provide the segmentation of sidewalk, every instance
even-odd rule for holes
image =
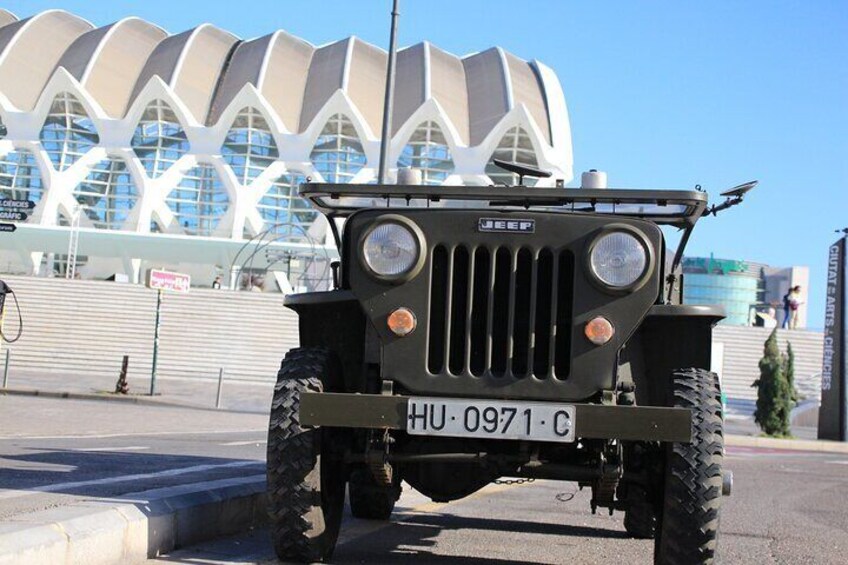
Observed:
[[[105,398],[125,399],[129,397],[142,401],[152,400],[166,403],[214,409],[216,405],[218,382],[217,375],[184,377],[158,377],[156,384],[156,396],[150,397],[150,378],[129,378],[129,395],[113,394],[117,378],[77,374],[69,375],[13,371],[8,378],[8,388],[17,391],[37,391],[45,394],[94,395]],[[224,373],[221,398],[221,409],[235,411],[265,413],[269,410],[274,386],[273,376],[266,381],[230,378]]]
[[[259,525],[264,521],[265,453],[268,420],[266,414],[208,410],[173,404],[92,401],[4,394],[0,390],[0,564],[37,563],[132,563],[194,543]]]

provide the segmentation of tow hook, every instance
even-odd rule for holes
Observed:
[[[733,472],[730,470],[722,470],[722,496],[730,496],[732,492],[733,482]]]

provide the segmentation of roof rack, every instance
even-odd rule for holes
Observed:
[[[509,187],[495,186],[463,186],[330,184],[309,182],[301,185],[299,194],[308,200],[321,212],[331,217],[345,217],[362,208],[489,208],[539,210],[561,213],[589,213],[619,215],[642,218],[661,224],[685,227],[693,225],[705,213],[708,197],[705,192],[693,190],[629,189],[540,188],[520,186]]]

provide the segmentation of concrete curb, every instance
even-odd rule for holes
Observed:
[[[11,388],[0,388],[0,395],[23,396],[37,396],[49,398],[55,398],[85,400],[89,400],[112,401],[136,404],[149,404],[175,406],[192,406],[161,400],[151,396],[131,395],[122,395],[105,392],[101,393],[88,393],[61,391],[48,391],[37,389]]]
[[[259,414],[264,412],[248,410],[236,410],[224,408],[218,408],[186,403],[174,402],[144,395],[120,395],[107,392],[99,393],[87,393],[60,391],[48,391],[37,389],[9,388],[0,388],[0,396],[31,396],[49,398],[94,401],[120,402],[131,404],[155,406],[173,407],[216,412],[228,412],[250,414]]]
[[[143,563],[149,558],[220,536],[229,535],[262,525],[266,522],[266,486],[264,474],[152,490],[123,496],[103,502],[89,502],[16,516],[0,523],[0,564],[72,564],[101,565]]]
[[[725,439],[725,445],[735,447],[747,447],[814,452],[848,454],[848,443],[837,442],[822,440],[813,440],[783,439],[763,437],[728,435]]]

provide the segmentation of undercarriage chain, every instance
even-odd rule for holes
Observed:
[[[494,484],[501,485],[518,485],[535,482],[535,478],[517,478],[515,479],[497,479],[493,481]]]

